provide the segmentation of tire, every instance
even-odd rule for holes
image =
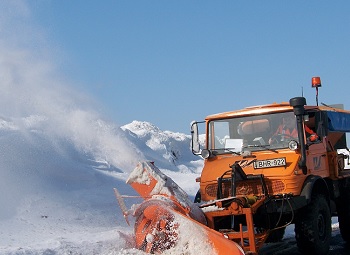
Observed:
[[[331,232],[331,216],[330,209],[328,203],[326,199],[323,195],[319,194],[312,197],[312,202],[308,205],[298,213],[298,216],[295,222],[295,230],[297,245],[301,253],[305,254],[322,255],[328,254],[330,246]]]
[[[337,207],[339,226],[340,232],[342,237],[344,241],[350,243],[350,202],[349,204],[350,198],[350,187],[345,187],[345,188],[341,190],[341,194],[339,204],[338,202]]]

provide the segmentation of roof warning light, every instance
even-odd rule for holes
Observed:
[[[315,88],[316,88],[316,103],[318,107],[318,88],[321,87],[321,81],[320,77],[312,77],[312,87]]]
[[[315,88],[320,87],[321,87],[321,81],[320,77],[312,77],[312,87],[317,87]]]

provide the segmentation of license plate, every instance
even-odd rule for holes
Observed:
[[[256,160],[254,163],[254,167],[255,169],[268,168],[273,167],[286,166],[286,159],[285,157],[283,158],[278,158],[262,160]]]

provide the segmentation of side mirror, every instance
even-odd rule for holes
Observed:
[[[193,154],[195,155],[199,155],[201,152],[199,140],[198,123],[199,122],[193,121],[191,123],[191,137],[192,135],[191,144],[191,149]]]

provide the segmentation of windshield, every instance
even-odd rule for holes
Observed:
[[[299,142],[298,137],[298,133],[296,127],[296,119],[293,112],[286,112],[282,113],[278,113],[263,115],[243,117],[210,121],[209,123],[208,142],[208,149],[214,150],[218,153],[229,153],[227,152],[239,153],[243,151],[273,150],[277,149],[288,148],[288,144],[290,140],[295,140]]]

